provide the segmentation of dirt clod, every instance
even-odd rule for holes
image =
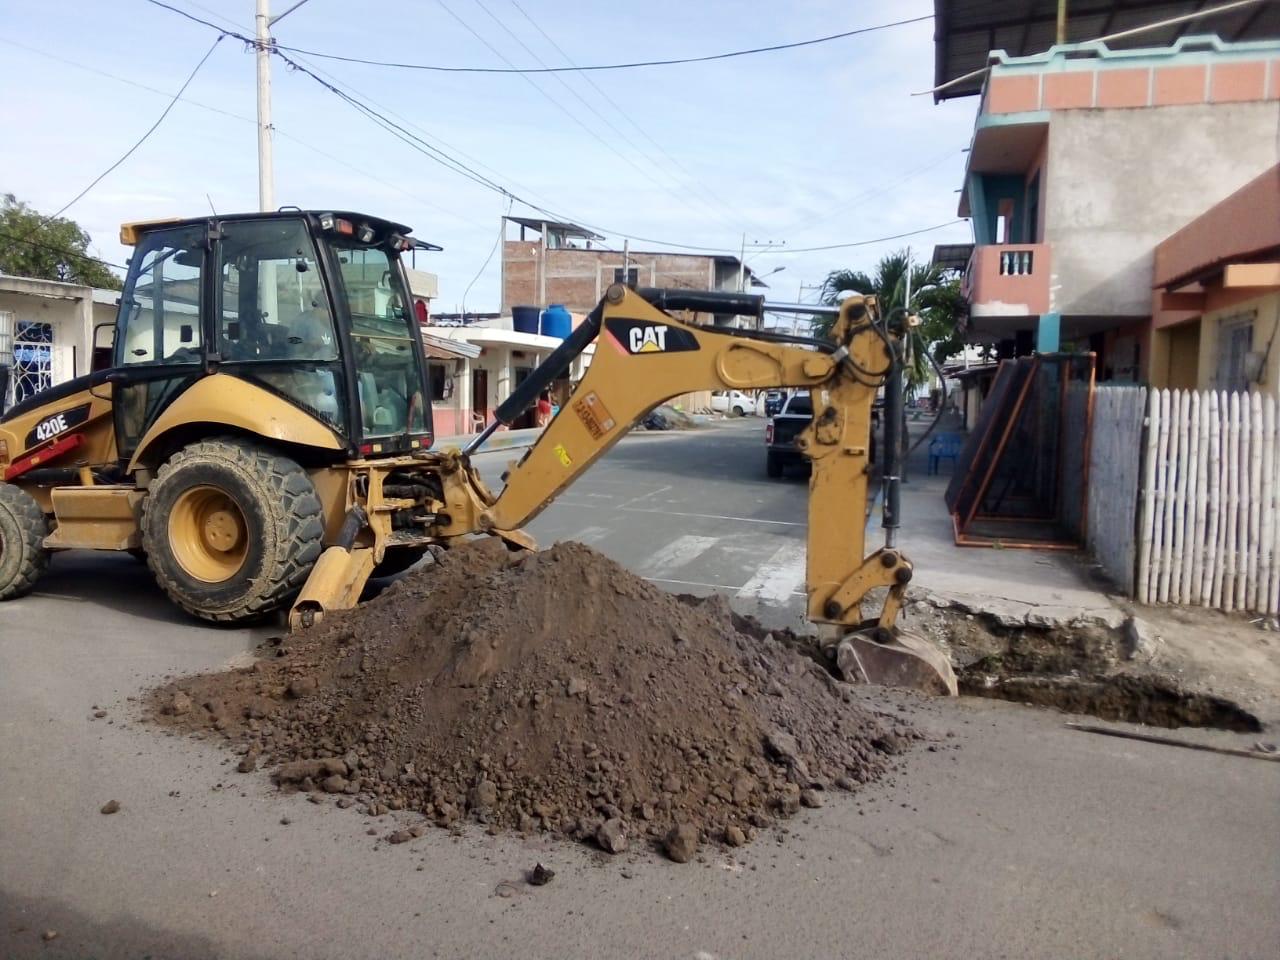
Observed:
[[[680,823],[672,827],[665,836],[663,846],[668,857],[676,863],[686,863],[697,853],[699,839],[697,828],[689,823]]]
[[[622,820],[617,818],[611,818],[603,823],[596,832],[596,841],[600,847],[608,853],[615,854],[624,852],[629,847],[624,824]]]
[[[433,564],[417,569],[361,608],[329,614],[316,628],[290,637],[287,645],[266,643],[252,668],[176,680],[149,696],[150,715],[158,722],[195,732],[208,730],[210,714],[225,725],[223,742],[243,755],[239,769],[267,768],[281,789],[356,798],[360,811],[410,810],[451,831],[472,820],[490,829],[555,834],[620,852],[641,837],[661,842],[672,859],[683,862],[695,855],[702,836],[746,843],[748,835],[738,824],[764,826],[799,809],[802,790],[859,787],[886,771],[890,753],[872,745],[898,735],[818,664],[792,637],[774,635],[733,614],[721,596],[701,600],[670,595],[581,544],[565,543],[537,553],[512,554],[496,539],[456,547]],[[192,710],[192,703],[218,703],[218,710]]]
[[[537,863],[527,876],[527,881],[530,885],[537,886],[547,885],[555,876],[555,871],[546,867],[541,863]]]
[[[808,808],[818,808],[823,806],[825,802],[822,792],[814,789],[806,789],[801,791],[799,799],[801,805]]]
[[[119,801],[113,799],[104,804],[100,809],[100,813],[106,815],[114,814],[121,809],[121,805]]]

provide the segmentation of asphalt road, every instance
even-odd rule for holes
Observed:
[[[421,957],[977,957],[1274,958],[1280,938],[1280,765],[1086,735],[1066,730],[1059,714],[988,701],[921,702],[914,697],[862,691],[877,709],[902,711],[936,740],[909,755],[893,777],[853,798],[840,797],[733,855],[709,850],[703,862],[679,866],[640,853],[621,861],[568,844],[469,833],[457,840],[437,831],[397,848],[375,841],[361,815],[274,794],[264,777],[232,774],[222,751],[136,724],[129,698],[162,676],[219,667],[247,655],[256,634],[197,626],[166,605],[141,566],[124,557],[62,555],[36,595],[0,608],[0,957],[130,958]],[[730,591],[736,603],[784,621],[798,610],[793,551],[802,545],[805,484],[764,480],[757,423],[734,423],[690,434],[635,437],[625,442],[532,526],[541,541],[577,537],[674,588]],[[546,887],[507,886],[538,860],[558,871]],[[109,798],[123,805],[113,817],[97,813]],[[1238,742],[1227,734],[1200,734],[1201,739]]]

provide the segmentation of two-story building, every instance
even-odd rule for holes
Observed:
[[[1153,271],[1156,245],[1249,182],[1275,163],[1280,126],[1280,41],[1176,35],[1189,24],[1107,41],[1052,43],[1053,17],[1034,3],[999,5],[1008,21],[974,33],[973,17],[994,6],[965,0],[938,0],[938,97],[977,94],[978,110],[958,209],[972,220],[975,241],[964,272],[971,338],[999,345],[1001,357],[1074,348],[1097,353],[1099,379],[1145,381],[1150,361]],[[1069,4],[1072,36],[1099,36],[1134,23],[1155,23],[1160,12],[1148,3]],[[1248,11],[1221,28],[1222,35],[1237,38],[1280,34],[1276,4],[1270,10]],[[1047,51],[1020,55],[989,48],[975,77],[963,74],[979,47],[999,37],[1016,49],[1036,49],[1048,30]]]
[[[734,291],[768,286],[735,256],[620,250],[605,244],[605,237],[576,224],[519,217],[505,217],[501,267],[502,313],[508,314],[513,306],[563,304],[573,313],[586,314],[597,304],[610,284],[620,282],[635,286]],[[719,315],[713,319],[718,323],[734,323],[734,317]]]
[[[1280,391],[1280,349],[1275,345],[1280,328],[1280,168],[1277,164],[1158,244],[1155,252],[1151,384],[1160,387],[1207,390],[1264,389],[1274,394]]]

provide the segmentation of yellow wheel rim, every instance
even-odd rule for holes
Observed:
[[[183,492],[172,507],[168,523],[170,548],[175,558],[187,574],[203,582],[216,583],[226,581],[236,574],[244,564],[249,542],[245,519],[238,505],[223,490],[210,486],[198,486]]]

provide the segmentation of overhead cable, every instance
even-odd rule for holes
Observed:
[[[196,75],[215,50],[225,35],[220,33],[208,50],[191,71],[179,89],[174,95],[156,120],[141,137],[130,146],[128,150],[96,177],[74,197],[55,212],[44,220],[46,224],[56,219],[82,198],[134,153],[155,132],[177,103]]]
[[[324,59],[381,67],[450,73],[531,74],[619,70],[709,62],[813,46],[864,34],[933,19],[932,13],[804,40],[701,56],[604,64],[558,67],[544,65],[530,68],[503,67],[448,66],[433,64],[386,61],[321,52],[278,44],[279,49]]]

